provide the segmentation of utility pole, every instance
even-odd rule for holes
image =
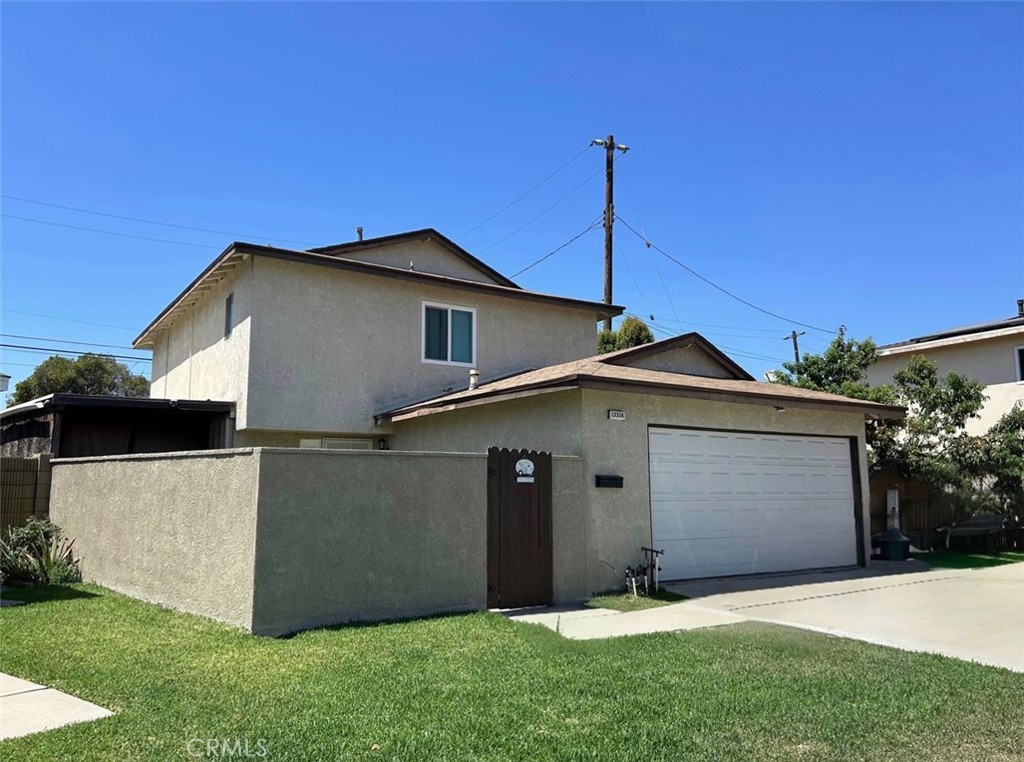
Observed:
[[[604,223],[605,235],[604,258],[604,296],[603,300],[605,304],[612,304],[613,262],[614,189],[614,153],[616,149],[624,153],[630,150],[628,146],[616,144],[612,135],[608,135],[606,139],[593,139],[591,145],[603,146],[606,151],[606,181]],[[611,331],[612,320],[609,316],[604,321],[604,330]]]
[[[783,340],[791,340],[793,344],[794,360],[797,365],[800,361],[800,357],[798,345],[798,337],[806,334],[806,331],[796,332],[794,329],[789,335],[783,338]]]

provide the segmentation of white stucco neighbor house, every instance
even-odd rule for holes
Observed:
[[[921,355],[935,362],[940,373],[956,372],[983,382],[988,399],[980,412],[980,417],[968,421],[966,428],[969,434],[979,435],[984,433],[1017,403],[1024,401],[1024,299],[1018,299],[1015,316],[946,330],[878,347],[878,361],[867,370],[867,381],[873,385],[890,383],[894,373],[905,366],[912,356]]]
[[[432,228],[304,251],[232,243],[141,332],[134,347],[153,350],[153,397],[232,402],[236,416],[221,453],[87,460],[55,465],[55,511],[93,560],[97,582],[268,633],[357,618],[385,618],[446,610],[575,601],[622,585],[624,568],[642,561],[641,547],[662,548],[662,580],[864,565],[870,548],[865,419],[903,416],[903,408],[760,382],[695,332],[615,353],[597,355],[597,322],[624,312],[621,306],[524,290]],[[222,550],[211,557],[178,540],[180,525],[215,520]],[[154,531],[164,537],[135,558],[131,536]],[[109,516],[105,538],[96,512]]]

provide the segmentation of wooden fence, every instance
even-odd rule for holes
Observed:
[[[50,456],[45,454],[32,457],[0,457],[0,532],[6,531],[8,527],[16,527],[24,525],[30,516],[47,518],[49,513],[49,504],[51,475]]]

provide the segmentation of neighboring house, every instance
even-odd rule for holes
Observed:
[[[757,381],[704,338],[693,333],[596,357],[597,322],[623,308],[524,290],[432,229],[304,252],[235,242],[145,329],[134,346],[153,349],[153,395],[234,402],[236,448],[218,456],[71,461],[54,467],[56,510],[86,552],[102,556],[104,537],[97,510],[116,526],[123,554],[93,561],[98,582],[272,634],[326,622],[406,616],[434,611],[574,601],[622,585],[625,567],[640,562],[644,545],[664,549],[663,580],[867,564],[868,526],[865,418],[902,417],[902,408]],[[146,556],[133,556],[132,533],[179,533],[198,520],[210,526],[190,541],[153,545]],[[515,450],[511,462],[494,447]]]
[[[892,382],[894,373],[906,366],[912,356],[921,355],[935,362],[941,375],[953,371],[983,382],[988,399],[980,413],[980,417],[969,421],[966,428],[969,433],[979,435],[984,433],[1018,402],[1024,401],[1024,300],[1017,300],[1017,316],[951,329],[878,347],[878,361],[867,370],[867,379],[873,386]]]

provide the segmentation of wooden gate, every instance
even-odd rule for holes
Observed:
[[[490,448],[488,452],[488,547],[487,552],[488,608],[510,608],[550,604],[552,600],[552,507],[551,454],[533,451]]]

